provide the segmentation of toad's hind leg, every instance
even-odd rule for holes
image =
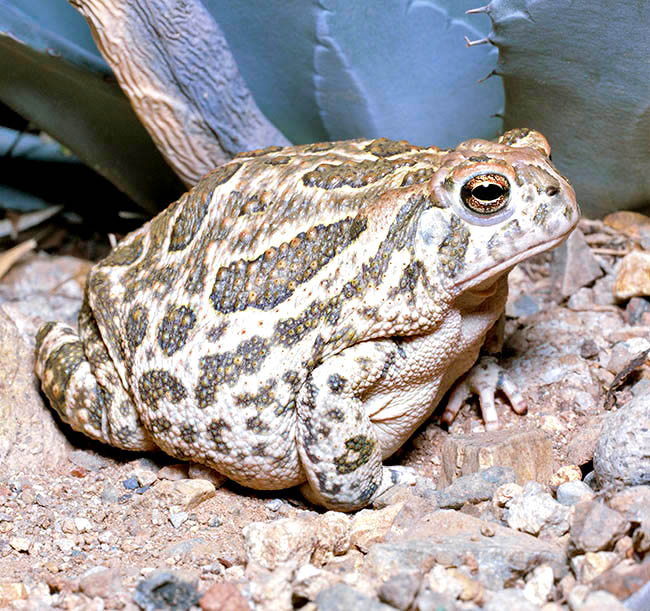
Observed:
[[[298,397],[298,447],[307,482],[302,488],[303,494],[311,501],[339,511],[351,511],[365,506],[387,489],[400,482],[411,483],[413,476],[409,469],[397,467],[383,467],[382,462],[382,452],[375,425],[371,422],[361,401],[347,382],[337,371],[355,375],[355,365],[339,355],[318,366],[309,376]]]
[[[110,445],[129,450],[149,450],[156,447],[141,424],[132,400],[124,387],[100,335],[89,307],[85,302],[79,316],[80,329],[84,330],[81,339],[74,329],[64,324],[49,322],[41,327],[36,338],[36,355],[35,370],[41,381],[43,390],[60,417],[74,429]]]

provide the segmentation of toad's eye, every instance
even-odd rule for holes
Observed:
[[[461,189],[461,198],[466,207],[477,214],[486,215],[492,214],[502,209],[508,202],[510,190],[510,183],[505,177],[499,174],[488,173],[475,176],[468,180]]]

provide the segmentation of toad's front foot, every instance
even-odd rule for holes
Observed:
[[[453,388],[449,396],[448,402],[441,418],[442,422],[448,425],[452,423],[467,398],[473,394],[478,394],[480,406],[486,430],[497,430],[499,426],[494,400],[494,395],[497,390],[503,391],[507,397],[513,410],[518,414],[525,414],[527,410],[526,402],[515,384],[503,370],[494,356],[482,356],[473,367]]]

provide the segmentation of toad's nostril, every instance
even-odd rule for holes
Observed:
[[[559,187],[553,186],[550,186],[546,187],[545,192],[548,196],[553,196],[559,193]]]

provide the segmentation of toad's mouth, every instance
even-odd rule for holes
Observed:
[[[474,287],[478,287],[478,290],[472,292],[477,295],[488,297],[496,290],[497,281],[503,274],[508,272],[516,265],[521,262],[538,254],[555,248],[565,241],[575,228],[573,225],[570,230],[558,237],[531,247],[519,253],[515,256],[493,266],[474,276],[468,278],[456,285],[456,289],[462,292],[470,290]],[[486,282],[489,280],[493,280],[493,282]],[[484,287],[480,285],[485,282]]]

